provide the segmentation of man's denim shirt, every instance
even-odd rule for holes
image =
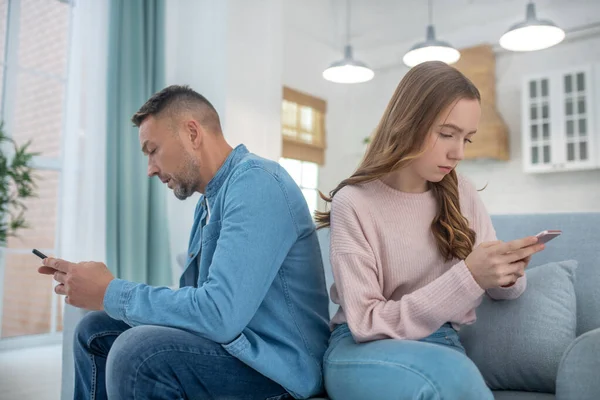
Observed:
[[[178,291],[115,279],[110,283],[104,298],[104,308],[109,315],[133,326],[150,324],[180,328],[221,344],[225,350],[262,374],[280,384],[296,398],[308,398],[323,391],[322,360],[329,338],[328,298],[320,249],[314,224],[301,191],[281,165],[249,153],[245,146],[241,145],[232,151],[213,179],[209,183],[196,208],[194,223],[190,236],[188,257]],[[210,217],[206,225],[207,210],[206,201],[209,205]]]

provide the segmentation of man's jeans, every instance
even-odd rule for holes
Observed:
[[[81,320],[76,329],[74,343],[75,373],[75,399],[127,399],[272,399],[292,399],[281,386],[257,372],[226,352],[219,344],[182,330],[158,326],[140,326],[132,328],[123,322],[112,319],[104,312],[91,312]]]

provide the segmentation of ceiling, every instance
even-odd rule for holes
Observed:
[[[426,26],[428,22],[428,0],[350,0],[351,10],[351,25],[350,38],[356,54],[366,62],[377,65],[385,64],[391,53],[396,58],[408,50],[412,44],[424,40]],[[484,42],[496,43],[501,35],[512,25],[524,19],[527,0],[433,0],[433,20],[438,38],[449,42],[456,47],[465,47]],[[345,43],[346,21],[346,0],[286,0],[284,9],[286,29],[293,29],[311,37],[316,40],[340,51]],[[567,31],[580,26],[600,23],[600,0],[535,0],[538,18],[552,20]]]

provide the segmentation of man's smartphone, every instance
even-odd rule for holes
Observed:
[[[42,253],[38,250],[37,249],[33,249],[32,252],[34,254],[43,260],[43,259],[48,258],[47,256]]]
[[[538,239],[538,244],[542,243],[546,243],[555,238],[561,235],[562,231],[560,230],[545,230],[535,235]]]

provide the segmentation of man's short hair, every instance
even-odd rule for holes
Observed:
[[[187,111],[195,115],[203,126],[207,126],[214,130],[220,131],[220,122],[218,114],[213,105],[203,96],[186,85],[171,85],[152,95],[140,109],[135,113],[131,120],[138,128],[148,116],[159,116],[166,115],[173,117],[177,114]]]

